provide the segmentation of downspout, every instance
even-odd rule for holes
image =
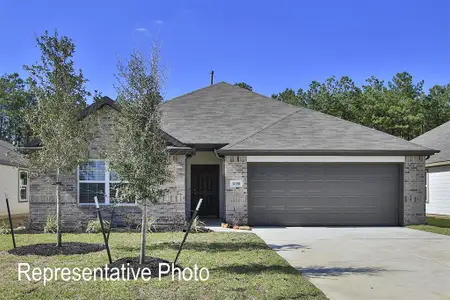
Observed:
[[[224,173],[224,169],[222,170],[220,170],[220,182],[222,187],[221,196],[223,204],[222,214],[220,217],[224,219],[223,221],[225,221],[226,217],[226,207],[225,188],[225,176],[221,173]],[[225,160],[221,157],[220,157],[216,151],[216,149],[213,149],[216,158],[223,162],[221,164],[221,169],[225,167]]]

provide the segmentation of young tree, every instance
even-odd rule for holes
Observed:
[[[60,190],[62,173],[73,172],[77,165],[88,159],[88,143],[91,136],[90,123],[87,119],[80,120],[81,112],[86,106],[86,97],[89,93],[85,89],[86,80],[80,70],[76,71],[74,67],[73,55],[76,47],[70,38],[64,36],[60,37],[56,30],[52,36],[46,31],[44,35],[37,38],[37,45],[41,52],[41,60],[34,65],[24,67],[29,73],[30,90],[38,103],[32,108],[27,116],[27,120],[35,136],[40,139],[42,147],[39,151],[35,151],[29,156],[32,169],[48,174],[56,172],[54,181],[56,197],[57,235],[57,244],[59,248],[62,242],[61,231],[61,203]]]
[[[169,154],[166,148],[166,144],[161,135],[161,114],[159,109],[162,99],[160,94],[161,84],[158,50],[155,46],[150,60],[144,57],[141,53],[134,51],[124,65],[119,62],[117,79],[119,83],[117,87],[118,97],[118,104],[121,111],[114,117],[112,142],[107,151],[107,157],[110,163],[110,167],[126,182],[121,189],[122,198],[135,199],[142,209],[140,264],[145,263],[146,247],[147,217],[147,206],[151,203],[157,203],[165,193],[165,185],[169,176]]]

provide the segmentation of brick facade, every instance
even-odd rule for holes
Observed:
[[[153,218],[157,218],[159,224],[163,225],[184,222],[185,216],[185,155],[173,155],[171,159],[172,180],[167,183],[167,193],[159,203],[150,205],[148,214]],[[71,174],[62,174],[61,179],[63,185],[61,188],[61,207],[63,227],[65,231],[77,231],[84,230],[89,220],[97,219],[95,206],[79,206],[77,198],[77,172],[75,169]],[[51,184],[54,182],[54,174],[49,174],[45,175],[35,176],[30,178],[30,200],[29,204],[30,208],[29,220],[31,228],[42,229],[48,215],[56,214],[56,195],[55,186]],[[91,142],[89,146],[89,156],[93,159],[100,159],[104,157],[103,152],[107,144],[108,139],[111,135],[112,113],[118,113],[107,105],[99,111],[100,128]],[[114,223],[118,226],[135,225],[140,224],[141,216],[141,208],[136,205],[126,205],[122,206],[118,206],[115,211]],[[112,208],[104,206],[103,209],[105,218],[108,218]]]
[[[242,219],[242,224],[247,224],[248,220],[247,180],[247,156],[226,156],[224,166],[225,164],[225,212],[226,222],[233,224],[235,218]],[[242,187],[236,188],[230,188],[230,180],[242,180]]]
[[[407,156],[404,165],[404,188],[403,211],[403,225],[424,224],[426,220],[425,217],[426,185],[425,156]]]
[[[238,219],[245,225],[248,221],[248,194],[247,171],[247,156],[226,156],[224,160],[224,181],[225,217],[226,221],[232,224]],[[185,195],[186,191],[186,157],[182,155],[173,155],[171,159],[172,180],[167,184],[167,193],[159,203],[149,207],[149,215],[153,218],[157,218],[159,224],[170,224],[184,222],[186,209]],[[425,223],[425,183],[426,179],[425,166],[425,156],[410,156],[405,159],[404,170],[403,200],[400,208],[403,212],[403,225]],[[63,174],[61,179],[63,186],[61,190],[62,214],[63,226],[67,231],[84,230],[88,221],[96,218],[95,206],[79,206],[77,199],[77,173],[75,169],[71,174]],[[30,184],[30,223],[33,228],[42,229],[45,223],[46,217],[56,213],[56,198],[55,187],[52,185],[54,174],[48,174],[45,176],[31,177]],[[97,159],[103,158],[103,151],[111,134],[112,114],[118,112],[107,106],[99,111],[101,128],[89,145],[89,152],[90,158]],[[141,215],[141,208],[135,205],[117,206],[115,213],[115,225],[134,225],[140,223]],[[242,181],[242,187],[230,187],[230,180],[237,180]],[[112,208],[104,207],[105,217],[107,218]]]

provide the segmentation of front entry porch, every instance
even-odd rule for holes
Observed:
[[[224,193],[224,188],[223,161],[212,151],[198,151],[193,155],[187,157],[186,166],[186,219],[190,218],[197,205],[198,201],[202,198],[203,202],[199,212],[199,216],[203,221],[205,218],[212,219],[224,219],[225,212]]]

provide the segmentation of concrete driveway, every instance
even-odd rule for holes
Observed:
[[[274,250],[307,277],[331,299],[450,299],[450,237],[400,227],[380,228],[318,228],[293,227],[289,228],[254,228],[253,232],[259,236]]]

